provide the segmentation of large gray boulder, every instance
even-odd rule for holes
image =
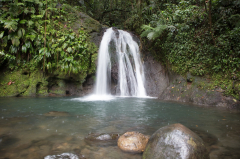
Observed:
[[[150,138],[143,154],[143,159],[208,159],[209,155],[204,144],[202,139],[197,135],[189,129],[181,124],[177,123],[178,124],[174,124],[167,126],[163,127],[157,130]]]

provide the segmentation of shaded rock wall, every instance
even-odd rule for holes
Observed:
[[[210,90],[211,81],[203,77],[195,76],[190,75],[189,73],[186,77],[178,75],[162,65],[161,63],[154,60],[152,56],[148,52],[143,53],[143,58],[145,70],[146,83],[145,84],[148,96],[152,96],[157,97],[162,100],[175,101],[194,104],[200,105],[211,106],[223,107],[232,108],[240,108],[240,102],[232,97],[228,97],[224,96],[224,91],[220,88],[216,87]]]
[[[143,55],[144,68],[145,76],[145,86],[147,93],[148,96],[158,97],[159,95],[163,93],[163,91],[167,88],[169,84],[169,80],[168,73],[162,64],[158,62],[150,55]]]

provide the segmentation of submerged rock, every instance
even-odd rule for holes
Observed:
[[[149,137],[142,134],[138,132],[127,132],[121,136],[120,137],[118,140],[118,147],[122,150],[127,152],[138,153],[142,153],[144,150],[148,142]]]
[[[117,139],[118,139],[120,135],[118,134],[111,134],[104,133],[100,134],[89,134],[86,138],[85,136],[85,140],[88,144],[93,145],[91,144],[102,145],[115,145],[117,143]]]
[[[208,159],[209,155],[204,144],[202,139],[197,135],[189,129],[181,124],[177,123],[178,124],[174,124],[167,126],[163,127],[159,129],[153,134],[149,140],[149,141],[143,154],[143,159],[157,159],[164,158],[185,159]]]
[[[69,113],[67,112],[54,111],[50,111],[50,112],[44,114],[44,116],[69,116]]]
[[[63,153],[59,155],[50,155],[43,158],[45,159],[78,159],[80,158],[76,155],[71,153]]]
[[[121,135],[117,134],[106,134],[108,133],[97,134],[91,133],[93,134],[90,134],[86,137],[85,138],[86,140],[99,141],[114,140],[119,139],[117,138]]]

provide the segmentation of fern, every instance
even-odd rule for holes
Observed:
[[[142,28],[144,30],[146,30],[142,32],[141,37],[146,37],[150,40],[154,40],[158,37],[162,35],[162,34],[168,27],[168,25],[161,25],[159,22],[157,26],[158,27],[153,28],[153,27],[147,25],[143,25]]]

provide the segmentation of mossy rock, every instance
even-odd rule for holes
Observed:
[[[10,71],[6,72],[2,72],[0,76],[0,97],[9,96],[17,96],[21,94],[27,90],[30,84],[29,80],[28,79],[28,75],[22,74],[21,71]],[[9,82],[12,81],[11,83]]]

